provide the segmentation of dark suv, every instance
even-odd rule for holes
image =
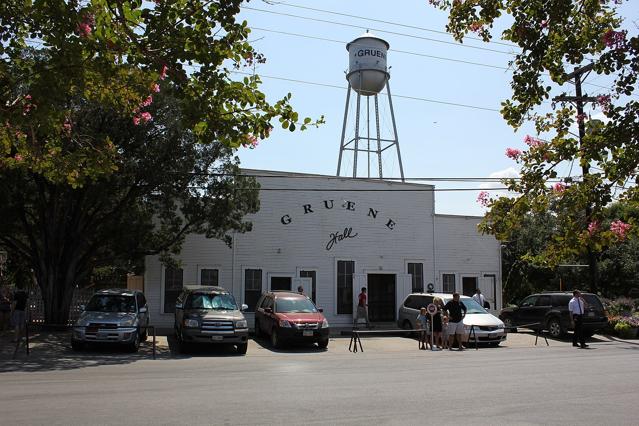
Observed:
[[[506,326],[513,327],[532,324],[538,324],[526,328],[541,328],[549,331],[551,336],[558,337],[567,333],[571,328],[571,324],[568,304],[572,297],[572,292],[545,292],[528,296],[515,307],[509,307],[502,310],[499,316]],[[590,293],[581,293],[587,304],[583,321],[584,334],[589,337],[607,325],[607,318],[602,304],[597,295]]]
[[[261,296],[256,305],[255,320],[255,336],[260,337],[266,334],[270,339],[273,346],[279,348],[287,341],[316,342],[320,348],[327,348],[329,341],[329,325],[322,313],[323,309],[318,309],[308,297],[302,294],[286,291],[272,291]]]
[[[191,289],[187,288],[181,293],[176,302],[175,319],[175,333],[182,349],[191,343],[226,344],[236,345],[238,354],[246,354],[248,345],[248,325],[242,311],[248,308],[245,304],[239,309],[233,296],[226,289],[219,287],[201,287]]]

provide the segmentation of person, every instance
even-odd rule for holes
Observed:
[[[448,332],[449,318],[447,315],[443,315],[442,318],[442,349],[446,349],[450,347],[449,342],[449,334]]]
[[[360,318],[364,318],[366,322],[366,328],[370,328],[368,313],[367,296],[367,292],[366,287],[362,287],[361,292],[358,297],[358,303],[357,310],[354,322],[354,326],[356,327]]]
[[[11,302],[8,291],[8,287],[0,287],[0,332],[4,332],[4,331],[9,329],[10,325],[11,307]]]
[[[486,301],[484,297],[481,293],[481,289],[477,288],[475,293],[472,297],[472,299],[476,301],[481,307],[485,307],[486,303]]]
[[[448,302],[444,307],[444,311],[448,313],[449,317],[448,332],[451,339],[456,339],[458,343],[458,347],[459,351],[463,351],[462,340],[464,329],[463,320],[466,314],[467,309],[465,305],[460,302],[460,297],[459,293],[453,293],[453,299]],[[454,345],[451,340],[449,349],[452,350]]]
[[[305,293],[304,294],[304,289],[302,285],[299,285],[297,289],[297,291],[299,294],[304,295]]]
[[[569,301],[568,308],[570,312],[571,324],[573,327],[573,339],[572,343],[574,347],[588,348],[588,346],[585,342],[585,337],[583,331],[583,317],[586,306],[585,300],[583,299],[579,290],[573,290],[573,298]]]
[[[12,320],[14,325],[15,331],[15,335],[14,342],[16,342],[24,336],[26,317],[26,311],[28,295],[25,290],[18,290],[14,293],[13,300],[13,305]]]
[[[437,307],[437,311],[433,317],[433,326],[432,324],[433,332],[433,337],[434,341],[438,348],[442,348],[441,341],[443,327],[442,320],[442,316],[443,300],[439,297],[435,297],[433,302]]]
[[[420,331],[419,334],[419,349],[428,349],[430,332],[429,316],[427,312],[425,307],[422,307],[419,314],[417,318],[417,326]]]

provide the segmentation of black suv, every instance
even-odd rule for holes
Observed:
[[[248,325],[242,311],[248,308],[245,304],[239,309],[233,296],[226,289],[218,287],[185,288],[176,301],[175,320],[175,333],[182,350],[192,343],[225,344],[232,344],[236,346],[239,354],[246,354],[248,345]]]
[[[502,310],[499,316],[506,326],[511,327],[533,324],[538,324],[526,328],[536,329],[540,327],[549,331],[551,336],[558,337],[567,333],[571,328],[571,324],[568,304],[572,297],[572,292],[545,292],[527,296],[515,307],[509,307]],[[584,334],[589,337],[607,325],[607,318],[602,304],[597,295],[590,293],[581,293],[587,304],[583,321]]]

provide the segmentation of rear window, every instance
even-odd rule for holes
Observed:
[[[596,310],[603,311],[603,307],[601,302],[599,298],[596,295],[592,294],[582,294],[582,296],[586,302],[589,306],[588,307]]]
[[[552,306],[559,307],[563,307],[561,306],[567,307],[572,297],[567,295],[557,295],[552,297]]]

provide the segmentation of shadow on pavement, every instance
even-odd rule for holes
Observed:
[[[172,357],[180,359],[195,357],[205,357],[209,356],[224,357],[230,357],[245,356],[242,354],[238,354],[235,345],[229,344],[209,344],[201,343],[197,344],[191,343],[184,345],[180,345],[174,335],[167,336],[167,340]]]
[[[277,353],[318,353],[325,352],[329,349],[325,348],[319,348],[316,344],[312,343],[297,343],[291,342],[284,345],[280,348],[276,348],[271,345],[270,341],[266,338],[253,338],[253,341],[261,348]],[[334,339],[332,337],[329,342],[329,348],[332,341],[334,345]]]
[[[130,353],[124,348],[116,345],[100,344],[89,345],[82,351],[73,351],[70,346],[70,332],[39,332],[30,337],[30,354],[27,355],[24,345],[20,346],[16,359],[13,359],[15,345],[9,336],[0,336],[0,373],[7,372],[27,372],[65,370],[75,369],[105,365],[122,365],[144,360],[152,360],[152,345],[151,340],[141,343],[138,353]],[[156,359],[170,358],[171,353],[168,348],[158,346],[156,350]]]

